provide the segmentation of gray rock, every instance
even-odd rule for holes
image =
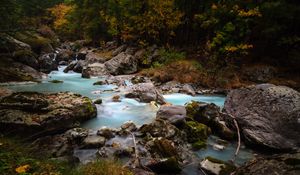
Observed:
[[[247,143],[273,149],[284,150],[289,150],[294,149],[300,146],[300,141],[299,137],[300,133],[300,93],[290,88],[283,86],[277,86],[270,84],[260,84],[262,85],[252,86],[245,88],[234,90],[228,94],[224,107],[225,112],[235,117],[241,129],[241,131]]]
[[[71,128],[75,126],[80,122],[90,119],[96,116],[97,111],[95,106],[89,98],[76,94],[68,92],[63,93],[45,94],[33,92],[17,92],[5,97],[0,100],[0,127],[3,132],[11,132],[13,127],[15,132],[25,134],[31,134],[36,132],[40,132],[44,134],[47,132],[52,132],[64,130]]]
[[[114,137],[115,137],[115,131],[113,129],[106,127],[104,127],[102,128],[97,131],[97,135],[99,135],[105,137],[106,139],[110,139]]]
[[[214,175],[231,174],[236,168],[232,165],[228,163],[209,157],[206,158],[200,162],[200,167],[208,173]]]
[[[179,130],[173,125],[166,121],[161,119],[156,119],[156,120],[149,124],[146,124],[140,127],[139,130],[141,133],[145,134],[149,133],[152,137],[160,137],[167,138],[173,140],[173,138],[177,137],[181,137],[177,134],[179,134]]]
[[[1,33],[0,36],[1,44],[0,48],[1,52],[2,50],[6,52],[10,52],[20,50],[31,50],[31,46],[30,45],[16,39],[9,35]]]
[[[37,55],[33,52],[30,50],[18,50],[13,53],[13,59],[18,62],[22,63],[35,69],[39,69],[39,64],[37,59]]]
[[[75,55],[73,51],[68,49],[59,49],[58,52],[56,59],[57,62],[64,61],[68,62],[69,61],[73,59],[74,56],[75,58]]]
[[[182,87],[181,92],[194,96],[196,95],[196,92],[195,92],[193,87],[191,85],[187,84],[186,84]]]
[[[33,68],[18,62],[16,62],[10,58],[2,57],[0,60],[0,65],[1,63],[0,70],[0,74],[1,74],[0,78],[0,82],[20,81],[38,81],[42,79],[43,74],[34,69]]]
[[[66,73],[74,69],[74,68],[77,64],[79,62],[75,60],[70,63],[69,64],[69,65],[62,71]]]
[[[57,64],[59,65],[63,65],[64,66],[69,64],[65,61],[61,61]]]
[[[87,63],[83,60],[79,60],[75,66],[74,65],[73,71],[78,73],[82,73],[83,68],[86,64]]]
[[[116,56],[122,52],[126,50],[127,46],[128,45],[122,45],[120,46],[113,51],[112,54],[113,57]]]
[[[104,63],[107,59],[96,52],[89,52],[86,56],[85,60],[88,64],[99,63]]]
[[[128,88],[127,92],[128,91],[125,95],[125,97],[130,98],[135,98],[139,100],[140,102],[144,102],[148,103],[152,101],[155,101],[160,104],[164,104],[166,103],[164,98],[158,90],[157,91],[153,83],[140,83],[138,84],[133,85],[129,87]]]
[[[40,66],[38,67],[40,67],[40,71],[45,73],[49,73],[54,70],[58,70],[58,66],[56,61],[55,58],[55,54],[51,53],[46,53],[48,54],[44,54],[39,57],[38,60]]]
[[[175,125],[176,126],[180,125],[185,123],[186,115],[186,110],[184,106],[161,106],[158,112],[156,117],[164,120],[168,120],[170,123]]]
[[[83,68],[82,73],[82,77],[84,78],[88,78],[100,76],[109,75],[109,74],[104,64],[98,63],[92,63],[94,64],[89,64],[89,65]]]
[[[106,141],[105,137],[94,135],[86,137],[83,141],[83,147],[86,148],[98,148],[104,146],[104,145]]]
[[[130,74],[137,72],[137,60],[131,55],[130,55],[123,52],[104,63],[109,73],[113,75]]]
[[[262,158],[264,157],[259,157],[247,163],[241,167],[237,169],[236,174],[251,175],[261,175],[259,174],[268,175],[283,174],[286,175],[299,175],[300,173],[300,153],[299,151],[295,153],[277,155],[269,156]]]
[[[81,128],[74,128],[72,129],[71,129],[65,132],[65,135],[68,137],[69,141],[74,141],[78,143],[81,143],[79,142],[83,141],[83,139],[87,137],[89,132],[88,131],[87,129]]]
[[[133,121],[129,121],[125,122],[125,123],[121,125],[121,129],[124,130],[131,132],[137,130],[137,128],[135,124],[134,125]]]

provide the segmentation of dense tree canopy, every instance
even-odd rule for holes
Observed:
[[[125,0],[53,0],[49,1],[29,0],[1,0],[1,30],[10,30],[18,28],[37,28],[42,25],[46,25],[50,26],[64,39],[84,39],[92,41],[95,45],[101,42],[114,39],[120,42],[125,42],[142,45],[153,44],[177,46],[196,46],[204,50],[207,55],[213,59],[221,60],[222,64],[226,64],[230,62],[235,62],[244,57],[251,57],[256,59],[267,58],[276,58],[276,62],[279,64],[287,58],[291,60],[299,58],[300,28],[300,8],[299,1],[293,0],[209,0],[202,1],[196,0],[145,0],[141,1]]]

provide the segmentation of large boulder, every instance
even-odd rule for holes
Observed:
[[[127,46],[128,45],[122,45],[117,48],[112,52],[112,56],[116,56],[122,52],[126,50]]]
[[[64,61],[68,61],[67,62],[71,60],[75,57],[75,55],[73,51],[68,49],[59,49],[58,52],[56,59],[56,62]]]
[[[135,98],[139,100],[140,102],[144,102],[148,103],[152,101],[156,101],[157,103],[162,104],[166,103],[164,98],[158,90],[157,91],[153,83],[138,83],[140,84],[136,84],[129,87],[127,91],[128,91],[125,95],[125,97],[130,98]]]
[[[39,69],[39,64],[37,59],[37,55],[33,52],[30,50],[18,50],[14,52],[13,53],[13,59],[18,62],[22,63],[35,69]]]
[[[0,52],[3,53],[10,53],[14,51],[21,50],[31,50],[31,46],[23,42],[16,39],[9,35],[1,33],[0,36],[0,42],[1,40],[0,47]]]
[[[180,90],[181,92],[194,96],[196,95],[196,93],[194,89],[191,85],[187,84],[185,84],[182,88],[182,90]]]
[[[241,129],[241,131],[247,143],[259,146],[265,148],[269,148],[279,150],[291,150],[300,146],[300,141],[299,137],[300,133],[300,93],[290,88],[283,86],[277,86],[270,84],[260,84],[262,85],[252,86],[245,88],[234,90],[229,93],[224,106],[225,112],[235,117]]]
[[[95,52],[90,52],[88,53],[87,54],[85,58],[85,60],[88,64],[97,63],[103,63],[108,59],[104,57],[99,53]]]
[[[138,64],[137,59],[131,55],[122,52],[105,63],[105,65],[109,73],[113,75],[130,74],[137,72],[137,68]]]
[[[78,73],[82,73],[83,68],[85,65],[85,61],[83,60],[79,60],[75,66],[73,67],[73,71]]]
[[[0,127],[2,131],[7,132],[29,133],[40,132],[51,132],[63,130],[76,126],[79,122],[87,120],[96,116],[96,107],[89,98],[76,94],[70,93],[71,92],[49,94],[45,94],[33,92],[18,92],[5,97],[0,100]]]
[[[18,62],[16,62],[10,58],[6,57],[1,57],[0,60],[0,74],[1,74],[0,78],[0,82],[9,82],[13,81],[17,82],[24,81],[38,81],[42,79],[42,76],[43,74],[34,69],[33,68]]]
[[[185,123],[186,115],[186,110],[184,106],[161,106],[157,113],[157,115],[156,117],[164,120],[168,120],[170,123],[175,125],[176,126],[181,125]]]
[[[56,55],[53,53],[49,53],[45,54],[42,54],[38,59],[38,60],[40,67],[40,71],[45,73],[49,73],[54,70],[58,70],[58,65],[55,59]]]
[[[84,78],[88,78],[100,76],[109,75],[109,73],[108,73],[106,68],[104,64],[98,63],[92,63],[94,64],[90,64],[82,69],[82,77]]]
[[[77,65],[78,61],[76,60],[73,61],[68,64],[68,66],[62,71],[66,73],[74,69],[75,66]]]
[[[299,175],[300,173],[300,153],[299,151],[295,153],[283,154],[257,158],[249,162],[243,166],[239,168],[236,172],[236,174],[251,175],[260,175],[258,174],[269,175],[281,174],[288,175]]]

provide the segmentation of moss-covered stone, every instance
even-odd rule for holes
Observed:
[[[220,173],[218,174],[221,175],[230,175],[234,170],[235,172],[236,168],[233,164],[217,159],[209,156],[205,158],[211,162],[219,164],[222,164]]]
[[[192,143],[196,142],[200,140],[206,140],[209,134],[209,129],[206,125],[193,121],[188,121],[185,126],[185,130],[187,134],[188,142]]]
[[[54,42],[50,39],[43,37],[37,33],[35,32],[31,32],[27,31],[29,32],[19,32],[15,33],[14,37],[19,40],[30,45],[34,52],[38,53],[45,52],[45,53],[53,51],[53,47],[52,46]]]
[[[192,145],[193,149],[198,150],[203,149],[201,148],[206,148],[207,145],[206,142],[207,141],[199,140],[198,141],[193,143]]]
[[[160,139],[155,139],[154,141],[154,145],[153,150],[163,157],[173,157],[171,156],[177,157],[178,155],[176,148],[174,146],[170,140],[162,138],[158,138]]]

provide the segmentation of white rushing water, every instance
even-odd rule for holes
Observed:
[[[103,102],[101,105],[97,105],[97,117],[86,122],[81,126],[90,129],[98,129],[104,126],[113,128],[117,128],[126,121],[130,120],[139,126],[153,121],[156,115],[158,108],[148,103],[141,103],[133,99],[126,98],[118,92],[113,91],[118,87],[114,85],[92,85],[97,81],[105,79],[103,78],[97,78],[87,79],[81,78],[81,74],[72,72],[66,73],[62,72],[65,67],[60,67],[58,71],[54,71],[49,74],[47,79],[45,79],[42,83],[28,84],[20,84],[13,86],[8,86],[8,88],[17,91],[55,92],[68,91],[75,92],[93,99],[97,99],[101,98]],[[183,105],[192,100],[210,103],[214,103],[219,106],[223,107],[225,98],[224,96],[215,96],[201,95],[193,96],[177,93],[164,95],[166,101],[175,105]],[[235,150],[236,144],[230,143],[226,146],[224,150],[218,151],[214,149],[212,145],[216,143],[215,137],[211,137],[208,141],[209,144],[207,148],[195,153],[200,157],[212,156],[222,160],[229,160],[233,155]],[[252,154],[247,149],[242,149],[237,159],[237,163],[240,164],[251,158]],[[116,95],[120,95],[120,102],[113,102],[111,98]],[[62,80],[64,83],[50,83],[51,80]],[[130,85],[132,83],[127,81],[126,84]]]

